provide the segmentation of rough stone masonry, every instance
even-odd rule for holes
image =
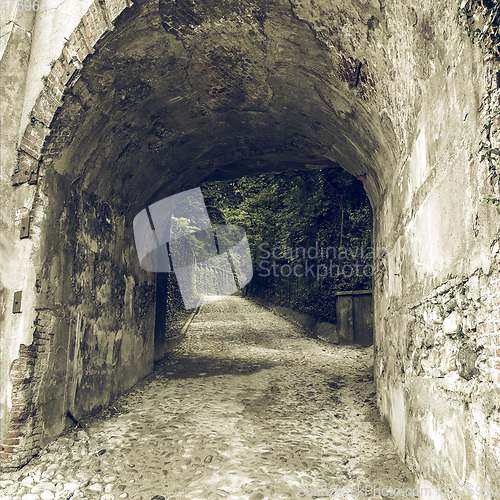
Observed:
[[[375,367],[378,403],[399,451],[424,485],[500,484],[500,251],[500,215],[479,197],[490,192],[486,169],[477,156],[486,102],[499,99],[498,69],[457,25],[455,0],[282,0],[178,1],[126,0],[48,0],[42,10],[4,10],[0,46],[2,60],[1,225],[2,327],[1,364],[2,467],[19,467],[65,428],[68,411],[76,418],[99,410],[153,369],[155,277],[141,270],[133,249],[132,218],[149,203],[207,181],[260,173],[340,165],[363,181],[373,207],[377,259],[374,287]]]

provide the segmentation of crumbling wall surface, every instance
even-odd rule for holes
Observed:
[[[495,483],[498,466],[498,263],[499,215],[479,197],[490,192],[486,166],[478,160],[486,96],[498,95],[498,70],[456,25],[456,0],[388,1],[237,0],[218,2],[95,0],[66,38],[58,36],[61,53],[42,82],[27,84],[43,67],[28,63],[29,55],[43,52],[44,36],[32,48],[23,30],[15,32],[21,41],[19,53],[10,52],[11,62],[19,54],[26,96],[16,100],[10,80],[6,95],[14,107],[2,110],[2,124],[14,114],[13,129],[2,143],[2,224],[9,236],[2,241],[2,378],[8,377],[1,406],[9,424],[2,426],[3,460],[18,465],[43,442],[61,430],[68,410],[76,417],[99,407],[147,372],[153,361],[153,278],[138,268],[131,231],[133,216],[150,203],[208,180],[235,178],[251,174],[340,165],[363,181],[374,210],[374,235],[378,255],[374,288],[375,370],[381,414],[389,422],[397,447],[425,484]],[[14,291],[23,291],[21,313],[11,312]],[[32,221],[29,237],[19,240],[20,225],[27,216]],[[36,15],[42,34],[48,27],[50,17]],[[479,278],[479,296],[473,289]]]
[[[13,387],[12,406],[6,435],[2,443],[2,467],[16,467],[25,463],[42,446],[61,433],[70,422],[68,411],[77,420],[108,404],[152,370],[155,292],[154,275],[146,273],[139,268],[134,248],[130,245],[131,227],[121,209],[110,200],[102,200],[76,183],[72,185],[63,177],[51,171],[40,183],[41,192],[37,205],[41,206],[49,199],[53,201],[47,209],[33,216],[31,231],[38,234],[40,242],[39,261],[33,264],[38,271],[34,283],[35,292],[33,341],[30,345],[20,344],[19,353],[10,370],[10,381]]]
[[[2,138],[2,225],[8,230],[3,232],[2,289],[2,467],[17,467],[27,462],[44,443],[60,433],[68,423],[67,412],[78,418],[100,408],[151,371],[153,365],[154,279],[138,268],[137,258],[131,246],[131,222],[126,221],[122,204],[111,196],[102,199],[78,183],[49,171],[46,178],[38,173],[37,165],[44,141],[30,132],[34,123],[48,136],[55,111],[62,102],[62,90],[70,75],[59,61],[50,69],[49,55],[54,58],[54,44],[59,40],[58,55],[73,28],[70,23],[54,26],[47,18],[61,13],[56,9],[39,15],[34,33],[18,30],[33,42],[26,49],[20,44],[10,52],[8,45],[2,63],[12,58],[12,66],[2,66],[2,92],[16,93],[9,107],[2,106],[2,123],[7,125],[9,143]],[[110,29],[102,10],[97,20],[94,6],[77,27],[78,43],[89,52],[97,40],[96,34]],[[19,133],[26,115],[21,111],[35,102],[38,85],[44,87],[31,114],[27,133]],[[13,293],[18,290],[23,292],[20,313],[12,313]],[[23,217],[30,220],[29,236],[21,240],[19,235]],[[107,5],[116,17],[128,4],[124,2]],[[24,184],[12,187],[12,175],[15,167]],[[19,93],[22,68],[25,72],[26,95]],[[13,81],[5,82],[5,69],[9,70]],[[18,135],[22,136],[20,152],[16,152]],[[65,5],[76,12],[82,5]],[[23,67],[19,65],[20,55],[26,59]],[[40,72],[50,75],[41,81]],[[50,47],[43,41],[50,38]],[[76,61],[69,56],[70,65]],[[64,65],[69,60],[63,56]]]
[[[32,249],[20,248],[19,237],[21,218],[26,212],[25,198],[31,187],[24,186],[16,193],[12,188],[11,182],[12,168],[17,159],[18,134],[20,130],[24,95],[26,85],[31,47],[31,32],[34,22],[34,13],[13,13],[8,18],[3,10],[1,18],[2,37],[0,39],[1,61],[0,82],[0,109],[1,113],[0,156],[1,165],[0,174],[0,281],[0,381],[1,385],[0,396],[0,419],[3,423],[8,417],[8,411],[12,394],[12,386],[7,383],[12,362],[19,357],[19,346],[22,342],[31,343],[31,331],[27,328],[30,322],[26,323],[17,315],[12,315],[12,306],[15,291],[19,290],[27,275],[24,264]],[[6,425],[0,425],[0,437],[5,437]],[[8,5],[2,3],[2,9]]]
[[[405,387],[408,393],[408,406],[414,418],[407,420],[407,458],[409,463],[425,477],[439,483],[442,479],[426,457],[433,448],[453,484],[470,483],[474,480],[478,486],[498,485],[500,477],[498,466],[500,458],[500,396],[498,386],[500,371],[499,329],[500,293],[500,253],[498,242],[495,247],[495,264],[489,271],[477,270],[472,276],[451,278],[423,299],[410,306],[409,341],[403,365],[407,367],[405,373]],[[472,468],[470,461],[474,456],[476,462]]]
[[[479,144],[481,140],[486,99],[498,99],[498,66],[483,59],[484,55],[457,26],[453,16],[456,6],[454,2],[425,2],[405,6],[392,1],[386,5],[387,21],[393,35],[386,48],[397,69],[393,94],[401,97],[397,119],[404,152],[375,214],[375,236],[378,255],[374,279],[375,373],[379,405],[382,415],[389,422],[398,450],[418,476],[421,485],[435,488],[458,487],[441,496],[449,498],[479,498],[491,498],[487,488],[500,484],[499,389],[500,385],[499,258],[500,218],[494,207],[480,200],[482,195],[490,193],[487,166],[480,161]],[[473,493],[462,485],[478,487]]]
[[[41,383],[38,403],[46,441],[64,429],[66,412],[70,411],[77,419],[107,404],[150,372],[153,365],[153,341],[155,306],[155,276],[140,269],[135,249],[129,242],[133,239],[131,224],[123,214],[123,208],[112,199],[103,200],[77,183],[71,184],[53,171],[46,183],[48,198],[60,200],[53,205],[45,223],[41,253],[45,256],[36,280],[37,308],[53,310],[52,340],[57,349],[52,349],[48,361],[50,368],[45,374]]]
[[[31,257],[38,250],[38,243],[32,234],[29,238],[20,240],[20,229],[24,218],[33,216],[32,208],[37,194],[36,186],[27,183],[13,190],[12,175],[18,163],[20,142],[26,126],[31,120],[31,111],[47,76],[51,70],[51,65],[59,56],[65,42],[89,6],[91,0],[74,0],[70,2],[61,2],[57,0],[46,0],[38,2],[3,2],[0,17],[1,32],[0,43],[1,68],[0,75],[1,136],[0,207],[1,241],[0,275],[1,279],[0,290],[1,325],[0,336],[0,382],[2,386],[0,393],[0,438],[11,446],[17,443],[18,433],[8,425],[10,411],[16,411],[17,400],[15,395],[18,391],[10,381],[19,367],[16,360],[26,359],[27,351],[22,349],[34,342],[35,326],[38,314],[31,306],[33,302],[30,294],[37,275]],[[23,291],[23,297],[21,305],[22,313],[12,314],[13,295],[17,291]]]

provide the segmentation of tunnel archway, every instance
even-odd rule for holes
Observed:
[[[172,3],[161,4],[158,13],[154,6],[144,2],[125,11],[116,22],[116,29],[104,35],[80,69],[78,45],[69,44],[49,77],[41,99],[61,98],[57,91],[64,90],[64,104],[53,121],[50,111],[37,103],[27,133],[46,140],[43,150],[36,140],[43,170],[50,168],[74,180],[80,178],[85,187],[112,197],[119,192],[131,212],[159,197],[208,180],[254,173],[339,164],[358,178],[363,178],[373,201],[380,195],[382,166],[396,163],[396,137],[390,120],[384,112],[391,105],[383,95],[384,79],[377,76],[368,62],[355,59],[345,41],[336,40],[336,45],[326,45],[310,23],[300,17],[290,5],[228,4],[223,13],[215,1],[198,7]],[[23,148],[19,176],[24,180],[23,166],[29,162],[30,150]],[[119,186],[109,183],[104,165],[115,165],[113,178]],[[361,18],[356,20],[368,34],[376,24],[372,16],[365,27]],[[182,169],[190,175],[175,176],[175,185],[167,174]],[[364,18],[373,9],[363,9]],[[62,81],[53,83],[59,74]]]
[[[62,416],[66,405],[77,416],[107,402],[149,370],[150,361],[136,355],[137,351],[148,352],[152,325],[140,322],[152,314],[155,276],[147,276],[137,268],[131,243],[131,220],[141,209],[157,200],[207,181],[262,172],[341,165],[364,180],[373,199],[378,198],[380,165],[393,163],[395,144],[386,144],[393,135],[384,135],[379,113],[369,114],[375,83],[367,68],[333,52],[317,38],[307,23],[299,20],[288,4],[268,9],[264,6],[235,4],[227,7],[227,20],[214,1],[186,13],[186,5],[160,5],[159,13],[148,2],[130,9],[117,20],[116,29],[104,36],[95,48],[95,53],[69,78],[62,105],[52,121],[38,166],[48,203],[56,212],[49,217],[60,224],[52,236],[46,236],[42,254],[56,256],[56,264],[48,258],[40,273],[40,281],[50,283],[53,265],[62,282],[71,274],[75,284],[63,299],[55,299],[55,306],[65,309],[55,344],[74,343],[71,396],[59,381],[69,373],[63,362],[59,374],[54,369],[45,382],[49,399],[40,405],[46,433],[57,432],[64,425],[51,417],[56,406]],[[140,336],[127,351],[123,342],[123,321],[130,328],[131,320]],[[81,340],[71,338],[73,320],[84,333]],[[119,301],[123,294],[133,312],[128,319]],[[96,362],[89,353],[79,352],[79,344],[96,348]],[[109,385],[105,366],[117,364]],[[38,295],[51,302],[51,291],[42,288]],[[30,126],[35,130],[46,125],[35,118]],[[200,24],[186,22],[190,15],[202,20]],[[57,235],[71,235],[63,244]],[[44,92],[51,93],[51,77]],[[44,408],[52,409],[44,418]],[[213,18],[222,19],[215,27]]]
[[[380,195],[380,177],[386,175],[381,166],[395,164],[397,146],[389,118],[378,111],[382,98],[376,94],[375,76],[367,63],[350,56],[339,38],[334,47],[322,40],[308,21],[301,19],[289,3],[270,5],[234,2],[221,11],[217,2],[195,5],[144,2],[123,11],[112,31],[101,34],[100,24],[81,23],[53,67],[35,107],[21,147],[21,155],[14,183],[37,183],[38,195],[46,206],[40,221],[32,221],[41,228],[40,253],[45,258],[37,273],[37,306],[57,313],[53,344],[65,348],[47,355],[53,367],[41,382],[38,413],[46,440],[63,430],[67,411],[78,417],[106,404],[150,371],[156,276],[140,271],[132,243],[132,219],[140,210],[159,199],[196,186],[202,182],[264,172],[341,166],[363,181],[374,204]],[[368,34],[375,24],[371,16],[368,25],[361,24]],[[83,58],[89,48],[89,40],[96,41],[87,57]]]
[[[442,4],[449,16],[442,19],[430,4],[414,10],[395,2],[388,6],[372,1],[322,5],[309,2],[234,1],[226,4],[146,1],[134,4],[94,2],[76,29],[48,76],[22,140],[14,185],[33,184],[33,195],[25,211],[32,224],[34,290],[24,300],[33,306],[34,340],[42,349],[28,347],[18,370],[39,370],[36,384],[12,385],[13,399],[33,400],[10,421],[30,438],[3,449],[7,462],[22,463],[42,444],[61,431],[68,411],[76,416],[97,410],[146,374],[153,364],[154,277],[140,270],[133,246],[132,219],[141,209],[159,199],[209,181],[259,173],[340,166],[363,181],[375,212],[375,242],[386,250],[376,264],[375,322],[379,401],[383,414],[390,421],[401,455],[413,446],[406,433],[408,403],[403,392],[409,329],[397,315],[407,316],[411,304],[423,300],[452,270],[470,276],[481,259],[478,249],[489,246],[497,228],[490,212],[483,210],[478,236],[463,235],[464,251],[476,256],[466,261],[441,234],[434,250],[425,245],[431,208],[446,189],[443,179],[451,172],[453,162],[467,163],[478,135],[480,114],[474,107],[485,83],[479,83],[485,71],[472,47],[462,44],[447,1]],[[456,191],[472,198],[485,186],[469,162],[468,178],[450,174]],[[460,212],[466,230],[477,211],[452,198],[449,210]],[[438,229],[446,234],[452,232],[452,216],[444,214]],[[463,87],[473,66],[474,88]],[[456,130],[463,144],[457,154],[449,151],[457,142]],[[451,121],[456,129],[453,134],[444,124]],[[404,332],[400,337],[389,332],[399,328]],[[414,263],[422,260],[425,271]],[[464,120],[462,105],[469,110]]]

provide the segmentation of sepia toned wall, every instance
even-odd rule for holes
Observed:
[[[78,13],[61,29],[40,13],[22,32],[11,30],[23,43],[4,45],[2,93],[10,107],[2,106],[2,124],[8,124],[7,139],[2,138],[2,306],[2,420],[3,464],[16,466],[27,460],[35,447],[61,432],[67,410],[80,415],[92,412],[138,380],[153,367],[154,276],[140,270],[134,252],[131,226],[134,215],[152,202],[207,181],[270,172],[339,165],[363,181],[374,211],[374,236],[377,253],[374,286],[375,374],[380,412],[390,425],[398,450],[423,484],[496,483],[499,469],[499,259],[500,215],[478,197],[490,192],[486,168],[478,158],[485,96],[497,96],[497,69],[457,26],[455,0],[318,2],[210,1],[188,3],[139,1],[135,4],[111,0],[90,3],[81,21]],[[29,215],[33,225],[29,238],[19,239],[20,222]],[[13,292],[23,290],[22,313],[12,313]],[[49,54],[62,52],[50,70]],[[25,89],[20,95],[12,91],[14,80]]]

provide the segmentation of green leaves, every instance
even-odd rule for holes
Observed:
[[[459,0],[457,19],[459,25],[463,26],[472,41],[482,46],[489,55],[490,59],[500,60],[500,0]],[[480,152],[481,163],[487,163],[489,180],[495,193],[481,197],[481,200],[495,204],[500,214],[500,166],[500,147],[493,147],[491,133],[494,120],[498,120],[500,113],[500,107],[496,96],[486,98],[488,104],[486,109],[487,121],[483,129],[484,138],[480,145],[479,154]]]
[[[481,161],[481,163],[485,163],[488,167],[488,175],[490,183],[494,191],[499,192],[500,190],[500,147],[492,147],[491,136],[491,130],[492,124],[490,119],[489,122],[485,125],[483,133],[484,133],[485,139],[481,142],[479,150]],[[482,196],[481,200],[495,204],[500,214],[500,196],[493,194]]]
[[[285,305],[327,321],[335,321],[334,292],[351,289],[367,289],[371,287],[371,274],[334,273],[321,278],[291,275],[287,277],[274,275],[259,277],[262,252],[259,248],[264,242],[266,249],[310,249],[318,243],[320,248],[338,250],[342,246],[352,251],[351,262],[345,257],[335,258],[309,259],[309,263],[342,269],[344,265],[355,264],[371,266],[373,260],[361,251],[371,246],[372,213],[369,202],[361,182],[340,168],[334,168],[318,171],[288,172],[208,184],[201,187],[211,218],[213,209],[224,216],[224,224],[235,224],[245,228],[252,253],[254,265],[254,277],[249,286],[254,294],[278,304]],[[297,266],[302,272],[306,260],[300,251],[276,251],[276,263],[280,266]]]
[[[473,41],[480,43],[486,50],[496,58],[500,57],[500,0],[459,0],[457,16],[457,20],[460,25],[464,27],[467,33]]]

